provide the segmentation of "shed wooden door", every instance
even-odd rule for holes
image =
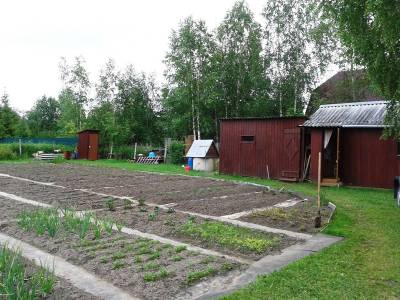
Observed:
[[[300,132],[300,128],[292,128],[288,129],[284,129],[284,147],[285,159],[284,159],[281,173],[281,177],[286,178],[290,178],[297,179],[299,178],[300,162],[300,139],[301,135]]]
[[[240,159],[239,157],[240,165],[240,174],[246,176],[256,176],[256,148],[254,138],[253,136],[253,141],[241,141],[240,146]]]
[[[98,158],[98,134],[89,134],[88,156],[88,160],[97,160]]]

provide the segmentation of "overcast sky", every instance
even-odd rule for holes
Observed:
[[[113,58],[118,68],[122,68],[132,63],[137,70],[155,74],[161,82],[164,67],[162,61],[168,48],[168,39],[172,29],[176,29],[180,21],[189,15],[205,20],[210,29],[215,28],[223,19],[226,13],[233,5],[236,0],[115,0],[111,1],[73,0],[66,1],[54,0],[0,0],[0,94],[5,89],[10,96],[11,106],[19,110],[29,110],[40,95],[57,96],[62,86],[59,76],[58,64],[62,55],[72,62],[74,56],[82,55],[86,60],[91,81],[96,80],[98,73],[109,57]],[[264,2],[263,0],[246,0],[257,20],[262,21],[260,16]]]

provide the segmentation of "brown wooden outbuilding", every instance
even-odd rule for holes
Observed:
[[[317,181],[318,175],[318,153],[322,152],[322,185],[336,185],[341,183],[349,185],[368,187],[392,188],[394,179],[399,173],[400,165],[398,143],[391,139],[385,140],[381,138],[384,127],[384,120],[386,112],[387,102],[383,101],[375,101],[371,102],[361,102],[323,105],[303,124],[306,131],[311,137],[311,157],[310,180]]]
[[[99,155],[98,151],[99,145],[99,130],[87,129],[79,132],[78,133],[78,158],[80,159],[97,160]]]
[[[289,117],[285,118],[266,118],[224,119],[220,120],[220,173],[247,176],[253,176],[265,178],[275,178],[289,180],[298,180],[301,175],[303,153],[302,152],[302,146],[304,142],[302,138],[302,129],[298,126],[303,124],[306,119],[305,117]]]

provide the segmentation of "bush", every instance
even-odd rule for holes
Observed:
[[[22,152],[22,156],[19,155],[19,143],[12,143],[8,144],[0,144],[0,160],[7,160],[23,158],[31,158],[33,153],[40,151],[44,151],[46,153],[52,153],[55,149],[59,149],[63,151],[74,151],[74,146],[55,144],[57,145],[49,144],[35,144],[31,143],[27,144],[22,144],[21,147]]]
[[[13,154],[12,148],[7,145],[0,145],[0,160],[11,160],[16,159],[16,156],[14,152]]]
[[[169,151],[169,155],[171,163],[176,164],[180,164],[184,162],[184,151],[185,147],[183,143],[178,141],[175,141],[171,143]]]

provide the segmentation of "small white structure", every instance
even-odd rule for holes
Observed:
[[[187,151],[186,157],[193,158],[193,170],[206,171],[214,171],[216,165],[218,161],[219,155],[218,150],[213,140],[195,140],[191,146],[188,152]]]

